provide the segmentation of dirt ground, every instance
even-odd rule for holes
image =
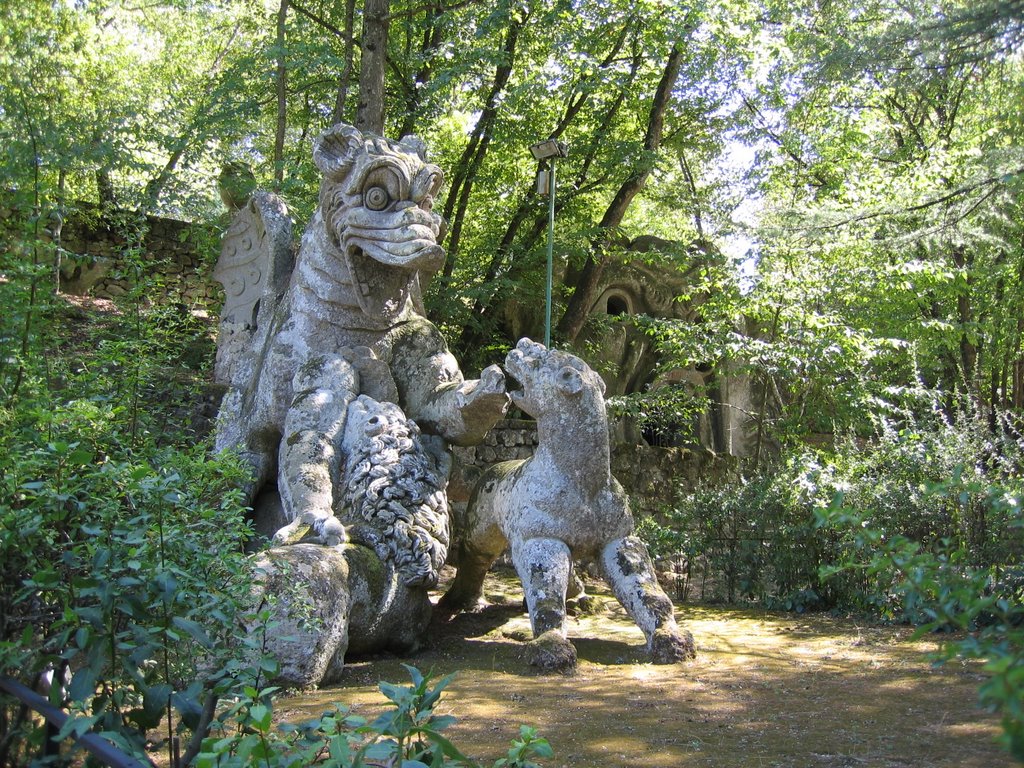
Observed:
[[[570,677],[532,672],[520,655],[530,627],[513,574],[489,575],[486,590],[489,608],[433,626],[428,647],[408,660],[388,657],[350,661],[342,685],[278,700],[279,718],[294,721],[319,714],[334,702],[344,702],[366,716],[381,709],[377,681],[408,682],[402,661],[439,676],[457,672],[438,709],[459,719],[448,735],[467,754],[488,764],[503,755],[520,724],[532,725],[549,740],[556,754],[545,767],[626,768],[817,766],[825,768],[933,766],[988,768],[1015,765],[997,743],[999,719],[977,707],[977,688],[983,677],[976,667],[953,664],[934,669],[926,655],[939,647],[933,639],[910,641],[910,628],[866,625],[852,620],[703,606],[677,606],[677,615],[695,635],[699,653],[692,662],[665,666],[646,664],[643,637],[600,582],[587,585],[596,600],[597,612],[571,620],[570,635],[579,653],[578,673]]]

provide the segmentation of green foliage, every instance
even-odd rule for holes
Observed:
[[[331,768],[361,768],[365,766],[401,765],[405,768],[428,768],[444,766],[478,768],[479,764],[462,754],[442,732],[456,722],[454,717],[435,713],[442,693],[453,678],[450,674],[431,686],[430,678],[414,667],[404,665],[413,683],[407,687],[381,681],[380,689],[389,702],[389,708],[372,721],[353,714],[340,704],[319,718],[296,724],[273,725],[271,705],[266,701],[273,689],[258,691],[250,686],[221,717],[219,727],[224,733],[206,739],[195,763],[198,768],[248,766],[255,762],[267,766],[295,767],[316,764]],[[505,757],[493,762],[493,768],[540,768],[534,759],[552,757],[551,747],[531,728],[524,726]]]
[[[744,100],[744,118],[772,161],[758,164],[765,204],[759,229],[760,273],[749,310],[769,331],[770,344],[796,353],[790,365],[765,374],[782,392],[781,410],[791,423],[827,416],[843,427],[857,427],[856,415],[890,386],[905,386],[915,378],[948,392],[970,393],[998,407],[1018,407],[1022,399],[1010,372],[1020,357],[1021,335],[1015,319],[1024,296],[1020,279],[1020,96],[1024,81],[1019,58],[1004,55],[1019,39],[1019,15],[993,3],[967,4],[955,0],[936,4],[910,2],[896,11],[875,3],[838,3],[816,11],[800,5],[779,10],[779,52],[761,88]]]
[[[10,243],[0,288],[12,301],[0,324],[5,364],[0,370],[0,454],[0,584],[0,671],[33,685],[48,677],[51,702],[73,713],[64,734],[97,731],[127,751],[138,753],[159,726],[187,735],[203,729],[200,716],[205,704],[266,673],[259,643],[266,620],[251,603],[252,563],[241,548],[250,534],[239,490],[246,472],[232,457],[209,458],[207,441],[197,440],[190,427],[185,393],[198,387],[198,372],[181,366],[185,348],[204,339],[209,353],[208,331],[177,311],[148,304],[154,286],[145,280],[138,230],[127,224],[122,262],[137,284],[113,313],[91,315],[52,293],[53,282],[42,280],[52,269],[52,244],[31,221],[28,229],[7,229]],[[0,709],[6,728],[0,743],[0,765],[23,765],[44,732],[7,700]],[[27,256],[39,269],[18,269]],[[239,625],[254,630],[238,638]]]
[[[813,477],[820,467],[813,455],[799,455],[761,476],[723,487],[704,488],[680,498],[674,507],[664,510],[657,518],[641,521],[639,533],[647,541],[655,557],[680,559],[686,569],[680,588],[685,598],[691,593],[702,600],[756,600],[773,607],[799,611],[824,607],[828,598],[825,585],[818,578],[819,565],[837,554],[815,528],[813,516]]]
[[[709,403],[704,392],[696,392],[681,386],[667,386],[646,392],[614,397],[608,400],[608,418],[626,418],[640,430],[649,444],[667,446],[699,443],[701,438],[693,427]]]
[[[214,139],[213,132],[231,134],[254,110],[238,96],[248,88],[240,74],[250,71],[244,39],[253,32],[254,8],[245,4],[213,3],[198,13],[181,4],[138,7],[116,1],[54,4],[32,0],[0,10],[0,132],[7,162],[0,164],[0,184],[5,190],[31,187],[33,172],[45,188],[57,191],[63,205],[87,201],[149,209],[161,204],[165,212],[209,213],[215,208],[210,181],[223,150]]]
[[[980,703],[1001,714],[1006,747],[1015,758],[1024,762],[1024,566],[1020,551],[998,563],[981,563],[963,543],[948,539],[929,544],[901,535],[888,535],[874,514],[851,505],[839,494],[832,504],[818,512],[818,524],[847,538],[854,544],[846,559],[837,566],[826,568],[824,575],[827,579],[842,571],[855,571],[891,584],[891,593],[923,622],[917,634],[957,629],[959,638],[945,642],[937,658],[941,663],[957,659],[980,660],[987,679],[979,689]],[[988,517],[1003,521],[1002,533],[1020,540],[1024,522],[1020,512],[1024,499],[1019,488],[1012,492],[959,477],[930,490],[934,498],[958,507],[967,506],[972,498],[984,499]]]
[[[1019,532],[1020,508],[997,500],[1022,488],[1017,468],[1024,452],[1008,432],[993,434],[988,424],[969,412],[950,417],[931,399],[933,410],[903,411],[878,420],[876,435],[870,440],[850,438],[828,453],[794,449],[774,467],[736,484],[702,489],[688,495],[640,528],[658,556],[682,558],[687,564],[687,587],[705,599],[754,599],[771,606],[797,610],[828,608],[869,612],[890,620],[922,621],[916,605],[903,600],[883,572],[832,571],[856,553],[857,543],[836,529],[822,527],[817,515],[841,493],[846,503],[870,516],[871,524],[882,536],[900,536],[919,543],[927,551],[951,546],[967,565],[989,568],[1010,568],[1024,560],[1024,541]],[[961,483],[955,494],[939,492],[950,484]]]
[[[153,451],[148,460],[98,459],[91,444],[78,440],[69,443],[57,440],[29,452],[3,479],[15,490],[0,522],[5,584],[22,585],[12,594],[3,637],[12,644],[0,658],[4,673],[32,677],[50,668],[69,675],[65,699],[56,701],[79,715],[74,728],[98,729],[121,746],[137,752],[173,705],[182,725],[190,712],[201,708],[208,687],[227,673],[222,667],[239,653],[235,633],[247,610],[251,568],[239,545],[248,534],[236,487],[242,475],[229,460],[210,461],[202,451]],[[95,417],[95,412],[85,408],[85,418]]]

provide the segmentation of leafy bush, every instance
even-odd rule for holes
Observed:
[[[959,629],[956,639],[945,642],[937,658],[941,662],[957,659],[981,660],[987,677],[979,692],[982,704],[1001,714],[1005,744],[1015,758],[1024,762],[1024,568],[1019,557],[1007,563],[976,564],[971,562],[971,551],[947,539],[930,548],[903,535],[890,536],[875,526],[870,516],[848,505],[840,493],[830,506],[817,512],[820,527],[838,531],[854,544],[848,558],[840,565],[823,569],[823,579],[843,571],[863,572],[891,585],[891,594],[898,597],[905,610],[923,621],[916,635],[939,630]],[[929,490],[929,495],[961,505],[973,497],[983,497],[991,515],[1008,521],[1005,530],[1019,541],[1024,524],[1021,513],[1024,496],[958,478]]]
[[[849,506],[863,511],[870,525],[885,537],[901,536],[916,542],[926,551],[951,548],[969,565],[979,567],[1009,567],[1024,559],[1024,542],[1015,529],[1020,509],[992,502],[992,493],[1017,493],[1024,487],[1018,475],[1023,452],[1009,429],[994,434],[989,424],[969,412],[951,417],[937,407],[912,415],[906,411],[878,421],[877,434],[871,442],[848,440],[829,453],[800,448],[783,457],[775,467],[737,483],[681,495],[681,501],[640,527],[657,557],[681,557],[687,564],[685,587],[703,599],[756,600],[773,607],[797,610],[829,608],[870,612],[888,619],[918,621],[917,608],[902,599],[884,573],[829,568],[845,564],[858,548],[846,530],[821,526],[816,513],[841,492]],[[956,494],[933,492],[947,483],[958,483]]]
[[[657,520],[643,520],[638,528],[656,557],[679,557],[686,565],[683,598],[693,594],[703,600],[756,600],[775,607],[797,610],[822,607],[826,600],[818,576],[818,566],[828,555],[828,543],[815,527],[812,511],[816,476],[822,470],[814,454],[800,453],[782,464],[775,472],[724,486],[703,488],[682,496],[678,505],[662,511]]]
[[[147,733],[177,709],[177,724],[187,732],[208,693],[237,670],[225,669],[240,653],[236,630],[248,613],[252,566],[241,547],[249,533],[238,491],[242,469],[229,458],[209,459],[202,444],[186,450],[145,446],[133,451],[116,451],[104,438],[106,408],[76,401],[51,414],[45,429],[54,439],[30,440],[39,424],[5,425],[4,446],[10,459],[1,479],[6,501],[0,504],[0,575],[5,586],[0,634],[0,671],[35,683],[45,672],[68,684],[51,687],[51,701],[79,715],[67,728],[79,733],[95,727],[128,751],[142,750]]]
[[[199,768],[226,768],[248,766],[256,762],[269,768],[297,768],[314,764],[330,768],[360,768],[364,766],[402,766],[406,768],[431,768],[443,766],[476,768],[480,765],[464,755],[441,733],[455,722],[455,717],[435,713],[443,691],[452,680],[451,674],[431,686],[430,679],[414,667],[404,665],[413,683],[405,687],[382,681],[380,689],[390,703],[390,708],[372,721],[353,714],[340,704],[319,718],[297,724],[272,725],[272,707],[267,701],[274,689],[257,690],[250,687],[222,717],[219,726],[223,735],[208,737],[194,764]],[[514,740],[506,756],[494,762],[492,768],[540,768],[534,759],[553,756],[547,740],[538,737],[534,729],[522,725],[519,739]]]
[[[24,236],[13,241],[34,258],[31,270],[14,249],[0,263],[0,294],[13,299],[0,324],[0,496],[0,673],[37,685],[50,679],[49,700],[74,715],[60,736],[93,730],[102,733],[128,752],[140,753],[153,729],[166,724],[168,735],[201,733],[203,707],[268,673],[273,661],[261,657],[259,632],[239,633],[241,624],[259,629],[261,619],[250,599],[253,566],[241,548],[250,534],[239,492],[244,469],[229,457],[210,459],[206,441],[196,439],[182,415],[186,390],[200,387],[199,373],[182,367],[182,348],[209,332],[167,321],[179,316],[144,299],[153,287],[142,280],[114,311],[91,315],[52,293],[52,243]],[[42,730],[6,699],[0,705],[0,765],[23,765],[42,740]],[[125,256],[139,277],[143,256],[137,247]]]
[[[847,441],[828,454],[803,449],[794,451],[769,472],[732,486],[701,490],[639,528],[657,557],[682,556],[687,563],[686,589],[698,581],[700,598],[750,599],[789,610],[830,608],[920,624],[920,632],[955,629],[963,633],[944,645],[940,659],[981,659],[988,678],[979,691],[983,703],[1001,714],[1007,746],[1015,757],[1024,760],[1024,488],[1020,473],[1024,455],[1008,416],[996,419],[996,429],[969,409],[952,416],[932,402],[932,408],[895,412],[877,422],[877,434],[871,442]]]

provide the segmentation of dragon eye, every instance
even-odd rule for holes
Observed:
[[[366,176],[362,183],[364,207],[376,212],[383,211],[397,201],[406,199],[408,185],[403,183],[403,176],[398,168],[391,165],[382,165],[372,169]]]
[[[374,211],[382,211],[390,204],[391,200],[387,191],[383,187],[375,186],[367,190],[364,194],[364,203],[367,208]]]

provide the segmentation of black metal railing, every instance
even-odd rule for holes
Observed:
[[[0,690],[19,700],[25,705],[42,716],[48,724],[46,740],[47,746],[54,747],[53,738],[64,725],[70,716],[24,685],[8,677],[0,676]],[[98,735],[91,733],[86,733],[74,739],[78,744],[105,765],[111,768],[154,768],[154,764],[148,760],[144,761],[123,752],[115,746]]]

